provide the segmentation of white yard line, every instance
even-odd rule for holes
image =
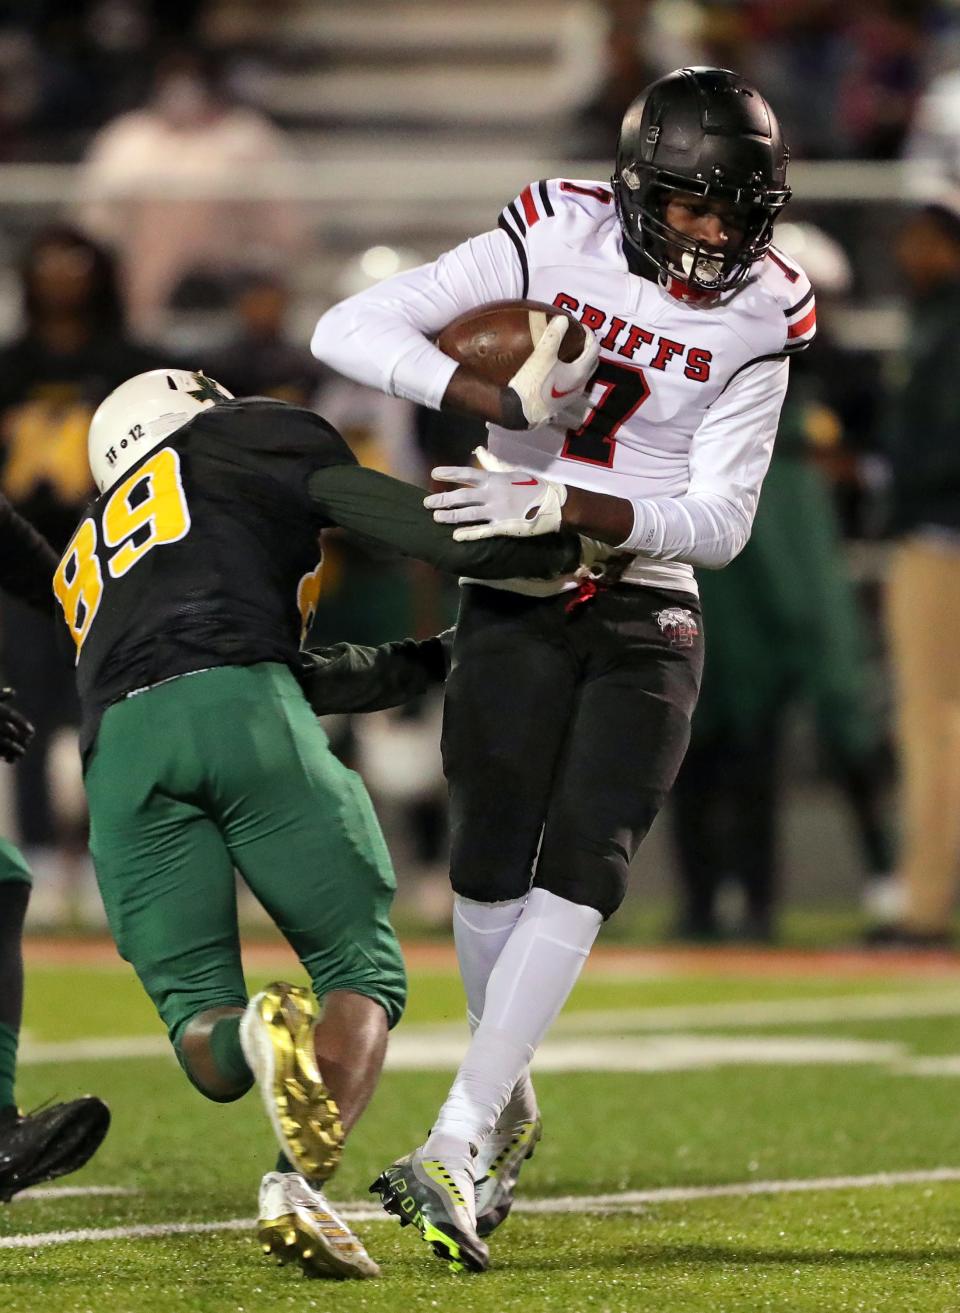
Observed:
[[[18,1062],[22,1065],[41,1065],[62,1063],[150,1057],[174,1057],[173,1051],[166,1037],[162,1035],[100,1037],[54,1042],[44,1042],[33,1040],[28,1036],[22,1040]]]
[[[621,1032],[669,1030],[696,1027],[714,1028],[829,1023],[868,1020],[889,1020],[960,1015],[960,993],[939,991],[935,994],[897,995],[855,995],[802,999],[794,998],[604,1010],[570,1010],[561,1015],[554,1024],[553,1031]]]
[[[32,1200],[57,1199],[79,1197],[135,1196],[141,1193],[139,1189],[117,1186],[49,1186],[31,1188],[16,1195],[11,1202],[16,1204]]]
[[[586,1212],[636,1212],[653,1205],[727,1197],[742,1197],[894,1187],[907,1185],[960,1182],[960,1168],[945,1167],[925,1170],[789,1180],[757,1181],[708,1186],[668,1187],[605,1194],[522,1200],[515,1203],[513,1212],[532,1214],[574,1214]],[[218,1221],[177,1222],[97,1229],[89,1228],[0,1237],[0,1249],[32,1249],[70,1243],[90,1243],[126,1239],[153,1238],[173,1235],[252,1230],[256,1222],[249,1218],[235,1218]],[[354,1222],[393,1221],[380,1210],[362,1202],[336,1204],[341,1216]]]
[[[0,1249],[26,1248],[30,1249],[77,1242],[86,1243],[128,1239],[164,1237],[170,1235],[242,1230],[250,1230],[255,1224],[250,1218],[243,1218],[212,1222],[189,1222],[142,1225],[96,1229],[90,1228],[39,1233],[32,1236],[28,1235],[0,1236]]]
[[[667,1031],[685,1028],[728,1028],[890,1020],[960,1015],[960,993],[837,996],[815,999],[788,999],[595,1011],[578,1009],[563,1014],[553,1026],[553,1037],[573,1033],[602,1034],[623,1034]],[[27,1035],[22,1042],[20,1062],[26,1065],[173,1056],[167,1040],[161,1035],[125,1037],[98,1037],[57,1042],[34,1041]],[[418,1068],[454,1066],[466,1044],[466,1025],[452,1024],[402,1026],[392,1039],[387,1066]],[[435,1044],[445,1039],[453,1046],[441,1057]],[[427,1064],[421,1059],[424,1052],[433,1053],[434,1060]]]
[[[709,1186],[663,1187],[637,1191],[516,1201],[513,1211],[540,1214],[610,1211],[630,1211],[651,1205],[716,1198],[761,1196],[810,1192],[851,1190],[960,1181],[960,1168],[937,1168],[923,1170],[863,1175],[747,1182]]]

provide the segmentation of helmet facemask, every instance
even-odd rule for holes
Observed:
[[[702,294],[717,295],[734,290],[745,280],[752,266],[765,255],[772,241],[774,220],[789,199],[790,189],[765,187],[759,175],[754,175],[746,185],[738,186],[724,180],[721,168],[710,181],[676,174],[641,163],[632,163],[622,167],[612,180],[618,212],[625,239],[664,276],[679,279]],[[712,246],[689,236],[668,224],[664,217],[671,192],[726,200],[733,208],[736,229],[743,235],[729,250]]]

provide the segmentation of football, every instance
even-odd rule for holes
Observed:
[[[548,304],[531,300],[493,302],[473,309],[451,322],[438,336],[437,345],[443,352],[491,382],[504,387],[534,349],[551,318],[564,314],[573,326],[567,330],[561,345],[560,360],[570,362],[577,358],[585,344],[585,329],[570,313]]]

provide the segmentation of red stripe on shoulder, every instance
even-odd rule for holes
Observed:
[[[604,203],[611,203],[613,200],[613,193],[606,189],[601,187],[594,188],[583,187],[565,180],[560,182],[560,190],[588,196]]]
[[[800,276],[799,271],[793,268],[782,259],[772,247],[767,251],[767,257],[775,263],[790,282],[797,282]]]
[[[538,211],[532,195],[532,189],[529,184],[520,195],[520,199],[527,225],[531,226],[537,222],[541,216]]]
[[[804,317],[793,324],[788,329],[787,338],[791,339],[802,336],[811,330],[816,325],[816,309],[814,305]]]

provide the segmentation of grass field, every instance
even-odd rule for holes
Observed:
[[[382,1310],[673,1311],[943,1311],[960,1309],[960,970],[947,961],[921,963],[847,955],[635,953],[612,948],[592,965],[540,1058],[539,1085],[546,1137],[525,1172],[519,1208],[494,1239],[492,1269],[481,1277],[450,1276],[410,1229],[378,1216],[365,1188],[382,1165],[422,1140],[462,1046],[460,995],[446,950],[439,946],[413,957],[411,1003],[379,1092],[352,1140],[330,1194],[355,1206],[356,1226],[385,1273],[381,1282],[307,1282],[294,1270],[273,1268],[261,1259],[250,1226],[260,1173],[272,1164],[273,1147],[254,1095],[231,1107],[211,1106],[191,1090],[163,1045],[161,1031],[132,974],[95,952],[34,950],[30,964],[21,1102],[99,1092],[115,1111],[111,1134],[91,1165],[60,1184],[83,1193],[25,1195],[0,1214],[0,1308],[6,1313],[228,1313],[291,1309],[376,1313]],[[251,985],[291,970],[267,948],[252,961]]]

